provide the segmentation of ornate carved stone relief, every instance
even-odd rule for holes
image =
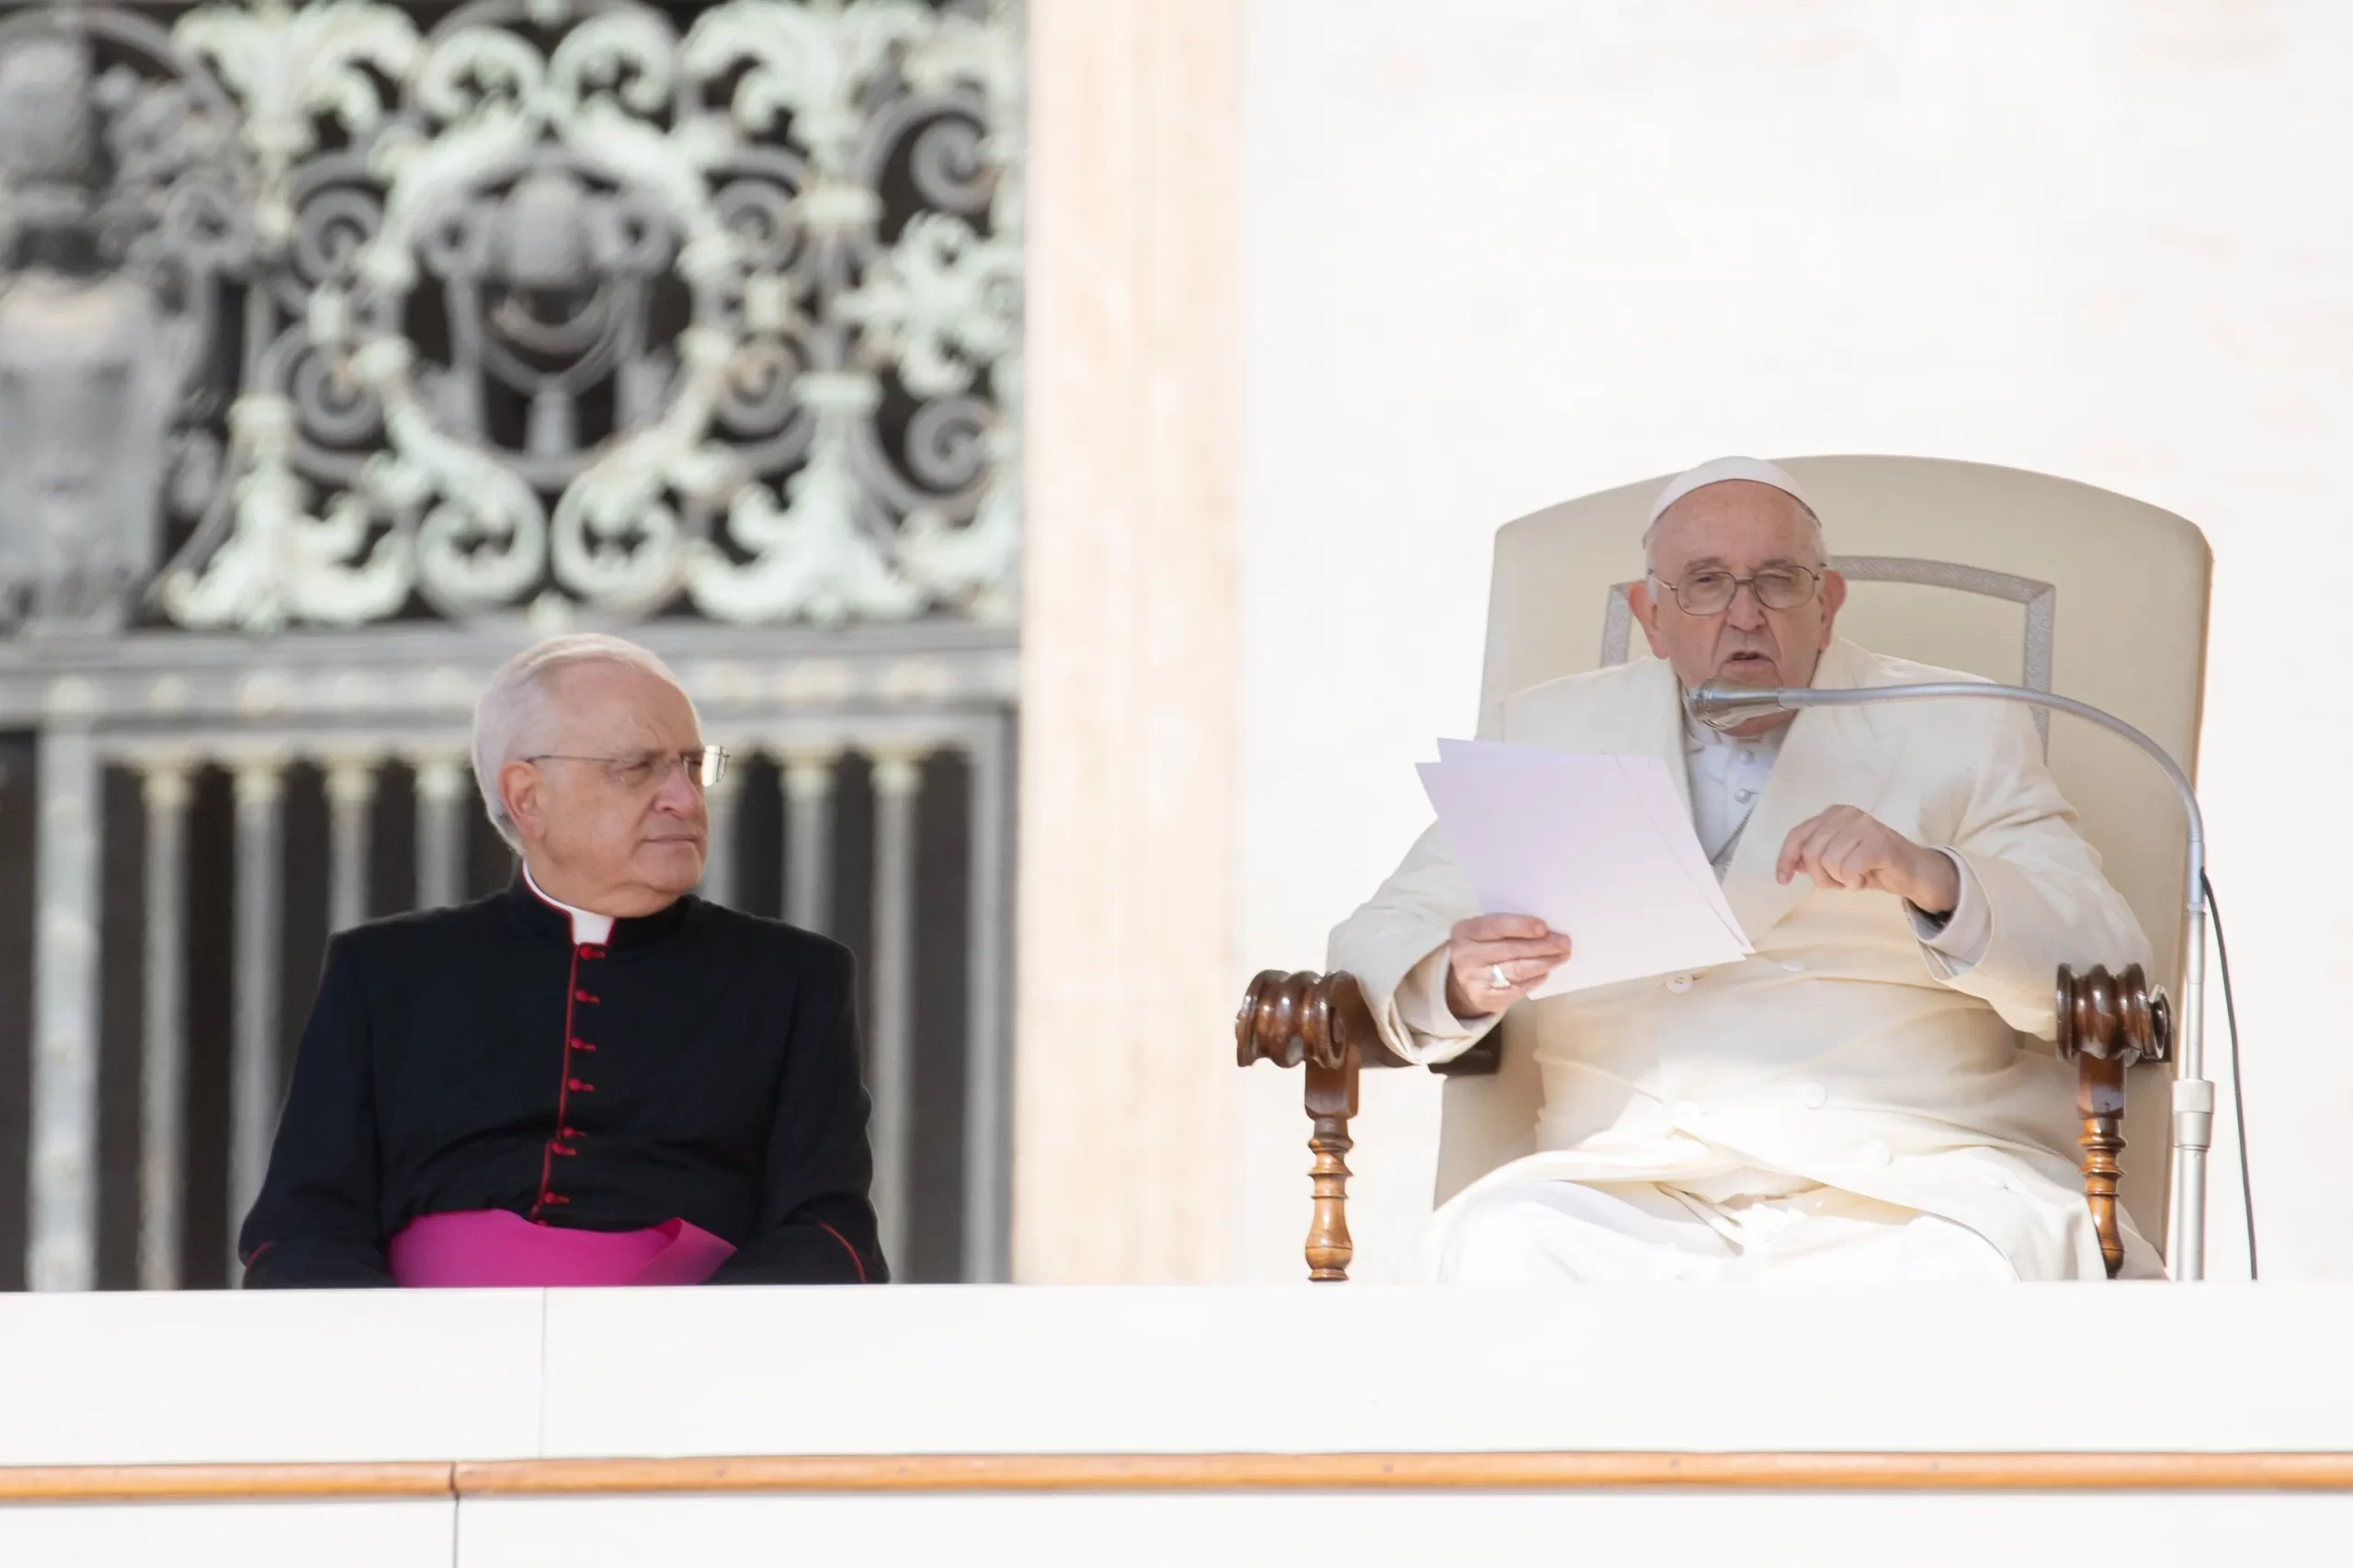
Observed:
[[[483,0],[430,10],[358,0],[256,0],[244,6],[44,7],[0,19],[0,630],[138,622],[258,631],[429,617],[461,622],[526,616],[547,627],[682,612],[742,624],[1012,615],[1019,537],[1020,40],[1013,0],[740,0],[698,7],[610,0]]]

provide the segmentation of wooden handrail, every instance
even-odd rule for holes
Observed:
[[[222,1502],[452,1496],[455,1466],[448,1461],[403,1462],[247,1463],[0,1467],[0,1504],[190,1501]]]
[[[697,1459],[575,1459],[422,1462],[0,1467],[0,1504],[271,1501],[407,1497],[562,1496],[745,1493],[1016,1493],[1695,1489],[1756,1491],[1991,1491],[2211,1492],[2353,1491],[2353,1453],[2007,1452],[1578,1452],[764,1456]]]

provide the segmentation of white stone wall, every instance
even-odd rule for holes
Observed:
[[[2353,1492],[2043,1490],[2041,1483],[2163,1463],[2177,1478],[2245,1463],[2341,1476],[2353,1438],[2353,1362],[2339,1352],[2353,1288],[2173,1290],[2130,1286],[2092,1356],[2040,1294],[1790,1287],[1745,1301],[1741,1328],[1773,1355],[1693,1354],[1723,1333],[1721,1301],[1675,1286],[1578,1294],[1490,1293],[1474,1335],[1400,1341],[1399,1326],[1461,1311],[1454,1291],[776,1288],[0,1295],[0,1562],[30,1568],[584,1568],[799,1562],[1010,1568],[1116,1562],[1120,1568],[1416,1568],[1636,1562],[1649,1568],[1972,1568],[2006,1562],[2200,1568],[2257,1561],[2248,1543],[2324,1544],[2353,1529]],[[1779,1480],[1768,1485],[1467,1488],[1464,1475],[1529,1475],[1509,1458],[1608,1460],[1652,1468],[1662,1450]],[[1818,1477],[1843,1454],[1877,1469],[1948,1456],[1941,1486],[1822,1489]],[[1131,1478],[1119,1491],[1034,1485],[1083,1455],[1112,1456]],[[626,1492],[633,1460],[725,1480],[714,1491]],[[2222,1351],[2177,1381],[2109,1369],[2170,1365],[2176,1346],[2200,1337]],[[827,1490],[737,1491],[760,1470],[778,1481],[809,1459],[835,1478]],[[1952,1486],[1950,1456],[2008,1454],[1994,1490]],[[202,1500],[94,1503],[90,1491],[165,1483]],[[1384,1488],[1369,1467],[1400,1452],[1433,1488]],[[1297,1467],[1349,1465],[1372,1486],[1302,1486]],[[946,1490],[906,1489],[908,1470],[961,1472]],[[1244,1466],[1276,1485],[1237,1485]]]
[[[1427,816],[1409,763],[1472,723],[1491,530],[1536,506],[1718,454],[1878,451],[1949,456],[2050,471],[2145,498],[2199,520],[2217,555],[2202,782],[2238,978],[2267,1278],[2353,1278],[2353,1233],[2336,1178],[2353,1090],[2339,978],[2353,972],[2353,854],[2343,827],[2353,749],[2344,588],[2353,550],[2353,6],[2148,0],[1607,4],[1592,0],[1252,0],[1243,39],[1235,989],[1258,966],[1321,967],[1325,930],[1379,881]],[[1306,1210],[1298,1076],[1262,1066],[1233,1085],[1246,1154],[1234,1168],[1233,1278],[1293,1278]],[[1396,1278],[1429,1190],[1438,1084],[1407,1074],[1369,1076],[1356,1155],[1358,1278]],[[2211,1274],[2243,1275],[2234,1139],[2217,1144]],[[2209,1037],[2218,1079],[2227,1061],[2218,987]]]
[[[1030,303],[1029,314],[1014,1141],[1014,1278],[1026,1283],[1196,1281],[1223,1269],[1234,1071],[1219,1032],[1231,1009],[1235,558],[1233,551],[1233,201],[1241,0],[1029,0]]]

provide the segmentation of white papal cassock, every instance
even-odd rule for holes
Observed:
[[[1722,869],[1725,895],[1756,951],[1732,965],[1519,1003],[1544,1092],[1534,1152],[1474,1182],[1434,1216],[1424,1261],[1438,1278],[2104,1278],[2105,1269],[2075,1163],[2074,1073],[2029,1040],[2052,1037],[2056,966],[2151,962],[2147,939],[2083,837],[2046,767],[2030,711],[2016,705],[1957,700],[1804,710],[1789,725],[1777,756],[1688,758],[1681,693],[1670,665],[1649,660],[1552,681],[1506,699],[1495,739],[1557,749],[1659,756],[1686,789],[1758,791]],[[1446,948],[1453,924],[1482,912],[1438,831],[1430,829],[1377,894],[1332,933],[1329,966],[1356,973],[1391,1047],[1415,1062],[1445,1062],[1475,1043],[1496,1019],[1459,1020],[1445,1004]],[[1840,803],[1861,809],[1915,843],[1945,848],[1961,866],[1964,903],[1941,931],[1917,920],[1894,896],[1777,883],[1774,866],[1791,828]],[[1839,639],[1823,655],[1814,684],[1831,688],[1979,678],[1876,654]],[[2126,1218],[2127,1275],[2157,1274],[2157,1257]],[[1703,795],[1702,829],[1722,814]]]

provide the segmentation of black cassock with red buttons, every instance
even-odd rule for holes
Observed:
[[[335,937],[299,1052],[266,1180],[240,1234],[248,1286],[389,1286],[388,1241],[422,1215],[496,1209],[554,1226],[631,1231],[682,1218],[735,1245],[711,1283],[880,1282],[887,1277],[869,1195],[871,1173],[850,953],[824,937],[688,896],[649,917],[618,920],[605,945],[574,945],[568,915],[540,901],[519,878],[506,891],[472,903],[375,921]]]

